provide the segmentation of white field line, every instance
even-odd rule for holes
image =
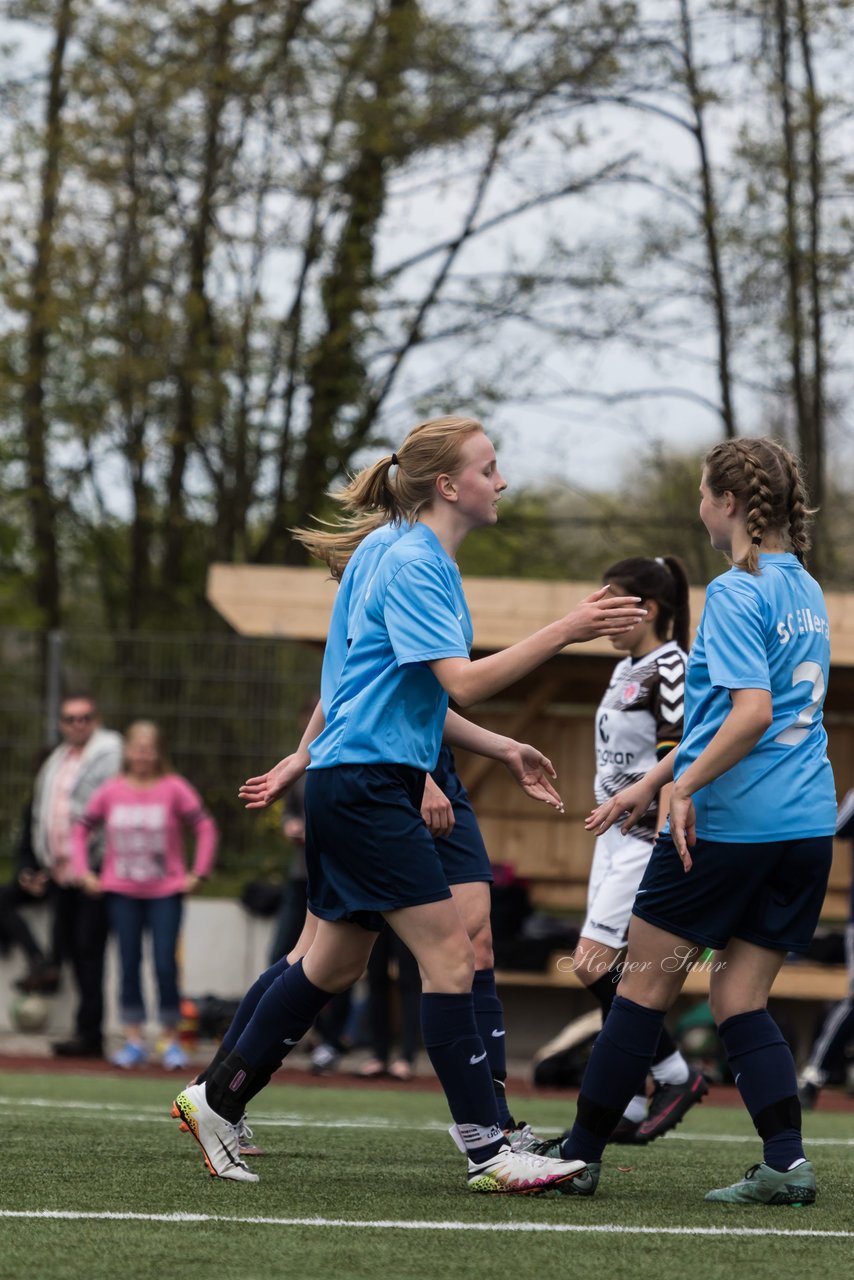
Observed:
[[[316,1217],[296,1218],[178,1213],[147,1213],[59,1210],[0,1210],[0,1218],[29,1220],[150,1222],[176,1225],[213,1223],[258,1226],[331,1228],[382,1230],[464,1232],[507,1232],[511,1233],[652,1235],[716,1237],[758,1237],[854,1238],[854,1231],[731,1227],[633,1227],[616,1224],[565,1224],[526,1222],[513,1223],[415,1220],[353,1220]]]
[[[0,1105],[7,1114],[18,1107],[63,1113],[84,1112],[96,1118],[100,1113],[106,1119],[118,1119],[130,1123],[169,1122],[174,1123],[166,1105],[131,1106],[130,1104],[0,1096]],[[337,1130],[356,1130],[426,1132],[447,1132],[447,1125],[441,1122],[406,1123],[398,1120],[380,1117],[366,1117],[359,1119],[314,1119],[293,1115],[269,1115],[253,1111],[251,1123],[267,1128],[295,1128]],[[684,1132],[672,1132],[667,1135],[668,1142],[678,1141],[740,1144],[757,1142],[755,1134],[715,1134]],[[854,1138],[824,1138],[807,1136],[807,1146],[854,1147]]]
[[[38,1098],[20,1098],[0,1096],[0,1105],[7,1114],[17,1108],[25,1108],[63,1113],[83,1112],[95,1118],[102,1113],[105,1119],[129,1122],[175,1121],[170,1117],[168,1104],[135,1106],[129,1104],[75,1101]],[[437,1121],[413,1124],[382,1117],[365,1117],[358,1120],[321,1120],[309,1119],[296,1115],[283,1115],[269,1116],[253,1111],[252,1116],[253,1123],[260,1123],[267,1127],[296,1128],[349,1129],[431,1132],[447,1132],[448,1125]]]

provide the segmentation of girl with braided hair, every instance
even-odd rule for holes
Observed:
[[[821,589],[802,564],[809,545],[807,500],[795,458],[773,439],[736,439],[719,444],[706,456],[700,487],[700,515],[714,547],[731,559],[731,569],[711,583],[687,666],[684,733],[680,745],[636,783],[603,802],[585,823],[598,836],[617,823],[625,834],[638,822],[661,787],[673,779],[668,827],[657,840],[635,900],[622,979],[582,1081],[575,1123],[568,1137],[541,1146],[544,1155],[556,1149],[567,1159],[585,1159],[596,1173],[605,1146],[629,1099],[639,1092],[657,1045],[665,1014],[680,992],[687,971],[707,947],[717,953],[710,965],[710,1003],[736,1084],[763,1143],[763,1159],[733,1185],[708,1192],[706,1200],[745,1204],[811,1204],[816,1196],[815,1171],[804,1155],[796,1074],[791,1052],[766,1007],[769,991],[787,952],[808,949],[825,895],[836,816],[835,792],[821,712],[829,671],[829,625]]]

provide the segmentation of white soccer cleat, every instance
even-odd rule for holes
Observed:
[[[172,1107],[172,1116],[182,1121],[182,1128],[186,1127],[202,1148],[206,1165],[212,1176],[244,1182],[258,1182],[258,1176],[251,1172],[240,1156],[238,1127],[217,1114],[207,1103],[205,1088],[203,1084],[187,1086],[176,1098]]]
[[[534,1195],[554,1194],[565,1195],[592,1195],[595,1190],[595,1181],[587,1165],[581,1160],[568,1161],[538,1156],[526,1151],[514,1151],[508,1146],[503,1148],[491,1159],[479,1164],[468,1158],[468,1188],[476,1192]]]

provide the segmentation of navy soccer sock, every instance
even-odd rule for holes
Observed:
[[[804,1156],[801,1131],[801,1109],[797,1094],[797,1077],[791,1050],[767,1009],[763,1008],[731,1016],[719,1025],[718,1032],[738,1089],[763,1143],[765,1163],[776,1170],[785,1171]]]
[[[562,1148],[564,1158],[597,1162],[601,1160],[603,1150],[631,1098],[642,1091],[649,1066],[657,1046],[665,1011],[646,1008],[622,996],[616,996],[602,1029],[597,1038],[583,1078],[577,1106],[576,1120]]]
[[[289,968],[287,958],[283,957],[260,975],[245,994],[212,1060],[196,1077],[196,1083],[203,1083],[216,1068],[228,1055],[235,1046],[242,1032],[248,1024],[260,1000],[275,979]],[[280,1058],[274,1062],[271,1057],[270,1065],[273,1071],[280,1065]]]
[[[333,994],[316,986],[305,977],[301,959],[277,976],[261,997],[249,1022],[226,1058],[206,1080],[206,1100],[216,1112],[235,1123],[240,1118],[247,1103],[268,1082],[271,1073],[300,1041]]]
[[[496,991],[494,968],[475,970],[472,992],[476,1025],[486,1050],[498,1107],[499,1121],[503,1129],[512,1128],[514,1121],[506,1100],[506,1044],[503,1005]]]
[[[607,1015],[615,998],[617,986],[615,980],[616,975],[613,970],[596,979],[586,988],[597,1000],[603,1011],[603,1020]],[[653,1066],[678,1052],[678,1047],[666,1029],[663,1025],[659,1037],[659,1041],[652,1059]]]
[[[471,992],[462,994],[424,993],[421,1000],[422,1034],[425,1048],[446,1095],[451,1113],[471,1158],[480,1164],[495,1155],[506,1142],[499,1120],[498,1109],[486,1048],[478,1033]]]

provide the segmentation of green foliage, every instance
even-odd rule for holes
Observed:
[[[12,252],[0,258],[0,434],[32,475],[39,469],[21,436],[22,388],[31,386],[48,466],[39,532],[21,543],[21,594],[33,591],[42,608],[72,618],[82,579],[95,615],[129,627],[199,624],[205,565],[212,559],[273,561],[295,552],[286,531],[320,506],[323,492],[384,429],[384,411],[417,347],[453,336],[474,354],[482,339],[483,315],[531,305],[539,287],[521,270],[504,283],[489,270],[467,317],[457,308],[458,295],[472,287],[468,267],[456,285],[464,250],[485,225],[492,188],[511,182],[539,122],[569,94],[603,87],[618,73],[620,43],[632,28],[633,6],[586,0],[567,9],[524,0],[509,8],[490,0],[476,22],[440,3],[311,0],[189,6],[176,0],[81,5],[21,4],[18,16],[51,27],[70,14],[71,38],[51,62],[58,87],[46,119],[39,96],[18,95],[0,206],[0,237]],[[453,205],[450,224],[415,228],[418,249],[395,260],[379,253],[387,220],[412,243],[403,187],[432,171]],[[529,205],[565,198],[566,175],[544,171],[502,220],[510,227]],[[58,200],[48,201],[41,163],[49,137],[58,166]],[[31,270],[35,243],[47,289],[38,295]],[[461,367],[444,388],[453,400],[469,379]],[[21,326],[35,326],[46,350],[39,359]]]

